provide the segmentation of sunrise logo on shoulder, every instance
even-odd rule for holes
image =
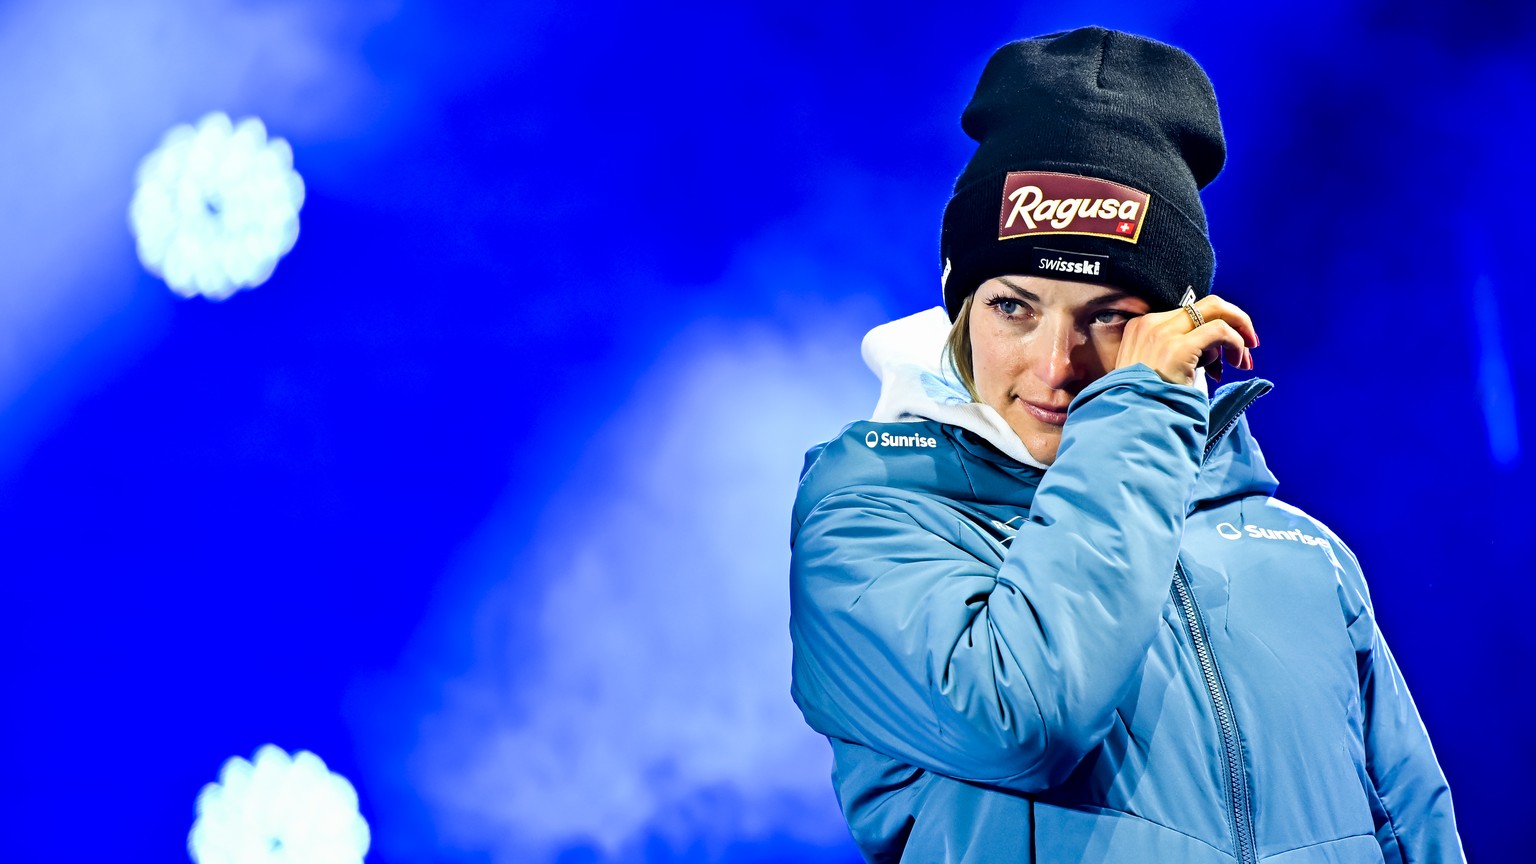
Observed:
[[[999,240],[1035,235],[1066,234],[1108,237],[1136,243],[1150,202],[1150,194],[1114,182],[1086,176],[1052,172],[1012,172],[1007,175],[1003,190],[999,227]]]

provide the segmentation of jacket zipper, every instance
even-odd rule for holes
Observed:
[[[1211,700],[1222,742],[1228,799],[1228,815],[1238,859],[1244,864],[1255,864],[1257,856],[1252,827],[1252,815],[1238,730],[1226,688],[1207,636],[1206,630],[1187,575],[1181,562],[1176,562],[1171,592],[1178,605],[1196,653],[1208,694]],[[1249,385],[1248,392],[1241,396],[1218,430],[1210,436],[1202,457],[1202,465],[1208,460],[1216,445],[1227,434],[1250,405],[1272,387],[1261,381],[1259,386]]]
[[[1176,564],[1173,586],[1173,592],[1190,635],[1215,713],[1222,741],[1228,797],[1229,816],[1239,860],[1246,864],[1257,861],[1251,825],[1251,812],[1238,733],[1225,686],[1211,649],[1189,582],[1181,564]]]
[[[1273,385],[1263,379],[1252,379],[1243,385],[1246,391],[1238,398],[1229,415],[1215,432],[1209,436],[1202,457],[1202,467],[1209,458],[1215,447],[1226,435],[1252,403],[1272,389]]]

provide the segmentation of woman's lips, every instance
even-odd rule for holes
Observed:
[[[1020,401],[1028,412],[1038,420],[1049,425],[1058,426],[1063,426],[1067,418],[1067,405],[1056,406],[1045,404],[1039,404],[1020,399]]]

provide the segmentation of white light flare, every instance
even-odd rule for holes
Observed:
[[[306,750],[291,755],[271,744],[258,748],[252,762],[236,756],[223,763],[218,782],[205,785],[196,799],[197,817],[187,840],[190,857],[199,864],[360,864],[371,844],[368,825],[359,812],[357,795],[349,780],[328,770],[321,758]]]
[[[282,137],[269,139],[263,122],[253,116],[234,124],[226,113],[212,112],[193,125],[176,125],[139,165],[129,217],[141,263],[180,296],[223,300],[240,290],[260,285],[270,277],[280,259],[294,246],[299,232],[298,213],[305,197],[304,181],[293,169],[292,149]]]

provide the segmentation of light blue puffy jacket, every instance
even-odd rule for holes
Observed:
[[[937,421],[860,422],[809,453],[794,508],[791,580],[794,697],[809,725],[832,741],[834,784],[855,841],[870,862],[1040,862],[1278,863],[1463,862],[1449,791],[1408,691],[1374,619],[1365,583],[1353,554],[1324,525],[1272,497],[1276,485],[1241,414],[1270,384],[1259,380],[1228,386],[1213,401],[1138,364],[1103,376],[1073,400],[1057,460],[1048,471],[1023,465],[962,428]]]

